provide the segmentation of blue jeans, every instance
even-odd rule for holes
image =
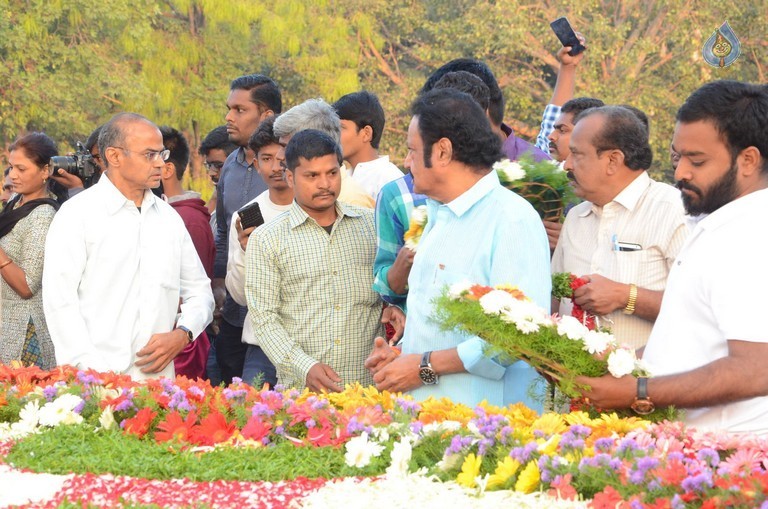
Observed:
[[[272,389],[276,384],[277,380],[275,367],[264,352],[261,347],[253,345],[248,345],[246,352],[242,378],[245,383],[252,384],[255,378],[261,376],[261,384],[267,383]]]

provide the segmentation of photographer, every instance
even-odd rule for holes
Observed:
[[[55,167],[51,177],[55,181],[62,187],[67,190],[67,197],[70,198],[82,191],[85,187],[89,187],[97,182],[104,170],[99,152],[98,139],[102,126],[99,126],[90,134],[81,153],[80,149],[74,156],[64,156],[69,170],[63,167]],[[64,160],[59,162],[64,164]]]
[[[56,363],[53,344],[49,335],[43,310],[42,295],[42,281],[45,239],[50,225],[59,204],[48,190],[49,160],[58,153],[53,140],[43,133],[35,132],[21,137],[10,146],[10,177],[15,195],[0,215],[0,281],[2,300],[2,331],[0,335],[0,361],[6,364],[18,359],[26,365],[37,365],[44,369],[52,369]]]

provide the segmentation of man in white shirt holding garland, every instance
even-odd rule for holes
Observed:
[[[340,118],[341,136],[341,144],[344,160],[350,164],[349,175],[357,183],[375,200],[384,185],[403,176],[403,172],[389,160],[389,156],[380,156],[378,150],[385,123],[384,111],[377,97],[368,91],[360,91],[343,96],[332,105]]]
[[[273,131],[275,116],[263,120],[249,140],[249,148],[254,152],[257,171],[269,188],[247,204],[258,203],[264,220],[265,225],[290,208],[294,195],[293,190],[284,179],[283,170],[284,151]],[[234,300],[240,305],[247,306],[245,292],[245,251],[249,237],[256,227],[242,228],[239,213],[234,212],[231,223],[235,227],[230,229],[227,273],[225,282],[227,289]],[[258,344],[249,311],[246,316],[243,329],[242,341],[248,344],[243,371],[243,380],[248,384],[258,377],[273,388],[277,379],[275,367]]]
[[[768,87],[732,81],[716,81],[705,85],[693,93],[678,111],[672,145],[673,151],[680,156],[674,175],[685,206],[695,226],[673,265],[659,315],[643,356],[653,377],[587,378],[580,380],[593,389],[585,393],[599,408],[632,408],[644,414],[656,406],[684,408],[683,421],[696,428],[768,435],[768,337],[765,324],[765,290],[768,286],[768,273],[765,269],[765,257],[768,250],[768,236],[754,227],[768,218]]]
[[[569,211],[552,258],[552,273],[569,272],[586,279],[590,282],[574,291],[574,301],[587,311],[606,319],[600,324],[609,326],[620,343],[633,348],[644,347],[658,313],[669,270],[688,233],[679,192],[670,185],[652,180],[646,172],[653,159],[646,128],[633,112],[621,106],[605,106],[585,110],[577,115],[569,144],[570,152],[564,164],[576,195],[586,200]],[[571,301],[565,298],[560,305],[560,314],[571,314]]]
[[[43,281],[45,313],[56,353],[57,363],[128,374],[137,379],[174,375],[172,359],[199,335],[211,320],[214,303],[210,283],[179,213],[152,194],[151,189],[159,186],[164,159],[168,157],[159,128],[143,116],[131,113],[120,113],[103,126],[98,145],[107,171],[97,184],[67,201],[56,215],[47,235]]]

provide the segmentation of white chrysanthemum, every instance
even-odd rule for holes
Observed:
[[[39,400],[35,399],[35,400],[30,401],[20,410],[19,415],[19,421],[32,428],[33,429],[37,427],[39,423],[39,417],[40,411]]]
[[[508,309],[513,305],[516,300],[512,295],[505,291],[501,290],[492,290],[480,298],[479,302],[484,312],[492,315],[501,313],[503,310]]]
[[[366,466],[370,463],[372,457],[378,457],[384,449],[383,445],[368,441],[368,432],[363,432],[360,436],[353,438],[346,443],[345,463],[349,466],[353,466],[358,468],[362,468]]]
[[[457,300],[462,297],[464,293],[469,291],[472,285],[473,284],[466,280],[461,282],[450,285],[448,289],[447,296],[453,300]]]
[[[583,337],[584,344],[583,348],[591,354],[595,354],[599,355],[605,352],[606,349],[614,344],[614,339],[611,333],[597,331],[590,331]]]
[[[425,225],[427,221],[428,217],[427,212],[427,208],[425,205],[421,205],[414,208],[411,214],[411,219],[421,226]]]
[[[99,417],[99,422],[102,430],[109,430],[114,429],[117,425],[113,413],[113,409],[111,405],[107,405],[101,413]]]
[[[422,427],[421,433],[425,436],[435,433],[441,434],[447,432],[455,432],[462,428],[463,426],[461,422],[449,420],[447,420],[440,422],[434,422],[427,424]]]
[[[551,324],[550,315],[534,302],[529,300],[522,300],[514,299],[508,308],[503,313],[506,317],[505,321],[511,322],[528,321],[540,325],[547,325]]]
[[[121,390],[112,388],[107,388],[103,386],[97,385],[93,385],[90,389],[91,394],[94,400],[99,401],[103,401],[108,398],[112,399],[116,399],[122,394]]]
[[[53,401],[45,404],[40,410],[39,415],[39,422],[41,426],[45,426],[54,427],[60,424],[77,424],[83,421],[82,417],[73,411],[83,400],[78,396],[67,393],[61,395]]]
[[[635,368],[636,358],[634,350],[632,350],[625,348],[619,348],[611,353],[608,357],[607,362],[609,372],[615,377],[618,378],[631,374]]]
[[[386,475],[390,477],[402,477],[408,475],[409,462],[410,462],[412,454],[412,445],[410,440],[406,437],[402,437],[400,441],[394,443],[390,458],[391,458],[391,464],[386,470]]]
[[[540,325],[532,321],[526,320],[520,320],[515,322],[516,328],[521,332],[525,334],[529,334],[534,333],[539,331]]]
[[[511,161],[508,159],[503,159],[493,164],[492,168],[502,175],[506,180],[510,181],[523,180],[526,176],[526,172],[518,162]]]
[[[577,319],[571,316],[562,316],[557,323],[557,330],[558,334],[565,336],[573,340],[582,340],[589,331],[590,330]]]

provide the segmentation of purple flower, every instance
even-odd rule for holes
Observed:
[[[472,443],[472,437],[464,437],[460,435],[455,435],[452,439],[449,447],[445,450],[445,455],[451,455],[460,453],[462,451]]]
[[[73,408],[73,412],[79,414],[81,414],[85,405],[85,401],[83,400],[82,400]]]
[[[409,415],[414,416],[419,412],[421,407],[419,403],[415,401],[402,398],[396,398],[396,405],[404,412]]]
[[[704,487],[713,487],[712,474],[709,470],[696,475],[690,476],[683,480],[681,484],[682,488],[687,492],[699,492],[704,491]]]
[[[315,420],[310,418],[305,423],[305,424],[308,429],[311,428],[315,427],[316,423],[315,424]]]
[[[586,437],[590,435],[593,431],[588,427],[583,425],[577,424],[573,424],[570,428],[569,432],[577,436],[581,436]]]
[[[252,416],[256,417],[259,416],[270,416],[274,415],[274,411],[270,409],[268,405],[260,402],[254,404],[251,411]]]
[[[410,428],[411,432],[417,435],[420,434],[423,428],[423,423],[419,421],[415,421],[410,424]]]
[[[509,454],[510,457],[518,461],[522,464],[526,463],[530,460],[531,456],[538,448],[538,444],[535,442],[530,442],[523,447],[516,447],[511,450]]]
[[[675,494],[671,500],[671,505],[672,509],[685,509],[685,504],[680,497],[679,494]]]
[[[622,439],[617,448],[617,453],[627,453],[632,452],[638,450],[638,446],[635,440],[631,438]]]
[[[709,448],[701,448],[697,454],[697,458],[701,461],[712,467],[716,467],[719,463],[720,459],[719,455],[715,449]]]
[[[601,438],[596,440],[594,445],[596,450],[604,450],[602,451],[610,450],[614,444],[614,440],[611,438],[604,437],[606,438]]]
[[[43,389],[43,394],[47,401],[49,402],[53,400],[57,395],[58,390],[56,386],[50,385],[52,386],[48,386]]]
[[[76,375],[77,379],[84,385],[93,385],[103,383],[97,377],[91,374],[87,374],[82,371],[78,371]]]
[[[203,398],[205,395],[205,391],[204,391],[200,388],[196,386],[190,386],[188,390],[190,394],[199,398]]]

